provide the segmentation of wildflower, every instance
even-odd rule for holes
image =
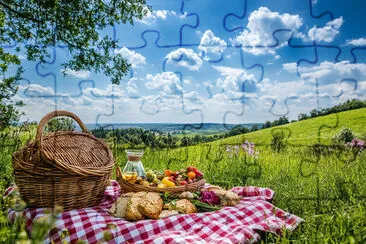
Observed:
[[[252,157],[257,158],[258,158],[259,153],[260,152],[255,150],[255,144],[252,142],[245,141],[242,145],[242,147],[247,154]]]
[[[360,139],[355,138],[350,142],[346,143],[346,145],[352,148],[358,149],[362,151],[364,148],[365,143],[364,141]]]
[[[233,154],[238,155],[239,151],[239,146],[233,146],[227,145],[226,150],[227,153],[229,153],[229,157],[233,157],[235,155]]]

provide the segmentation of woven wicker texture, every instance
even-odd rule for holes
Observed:
[[[111,151],[103,141],[93,136],[87,129],[83,122],[73,113],[66,111],[55,111],[46,115],[39,123],[37,129],[36,140],[23,147],[21,150],[13,154],[13,166],[16,183],[18,186],[21,197],[27,202],[29,207],[48,207],[61,206],[66,210],[95,206],[99,204],[102,199],[105,189],[109,182],[110,177],[115,161]],[[82,132],[64,131],[55,132],[45,136],[43,134],[44,127],[49,120],[59,116],[66,116],[72,118],[81,126]]]

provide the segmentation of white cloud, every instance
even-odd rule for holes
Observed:
[[[184,99],[189,100],[184,102],[187,103],[193,103],[189,105],[196,104],[202,104],[202,97],[200,97],[200,96],[196,91],[192,91],[192,92],[185,93],[184,95]]]
[[[366,44],[366,38],[358,38],[360,39],[355,39],[349,40],[347,41],[347,45],[361,46],[365,46]]]
[[[252,74],[247,74],[245,70],[242,69],[225,66],[219,66],[213,65],[212,67],[219,72],[220,72],[221,76],[236,76],[243,80],[251,80],[255,81],[256,80],[254,75]]]
[[[308,35],[311,41],[317,41],[322,42],[320,41],[328,42],[332,42],[337,35],[339,34],[339,30],[343,23],[343,18],[341,17],[328,22],[327,22],[325,26],[320,28],[316,27],[315,26],[308,31]]]
[[[293,73],[297,71],[297,63],[293,62],[294,63],[284,63],[283,66],[283,70],[285,70],[291,73]]]
[[[55,95],[54,91],[55,90],[50,87],[45,87],[41,85],[37,84],[30,84],[27,86],[19,86],[19,92],[24,92],[25,95],[31,97],[52,97]]]
[[[62,73],[66,73],[64,74],[69,75],[77,78],[86,79],[90,77],[90,72],[88,71],[82,70],[78,71],[70,69],[71,68],[67,68],[65,69],[61,69],[60,72]]]
[[[213,66],[213,68],[219,72],[223,78],[218,78],[216,82],[216,87],[220,89],[228,99],[236,99],[242,97],[244,93],[252,93],[257,91],[257,86],[255,76],[252,74],[248,74],[245,70],[224,66]],[[211,86],[206,83],[205,86]],[[243,86],[244,83],[244,88]]]
[[[164,73],[159,73],[155,75],[149,74],[148,73],[145,79],[149,81],[145,83],[146,88],[156,90],[161,90],[162,95],[173,95],[180,94],[183,90],[179,83],[180,83],[180,79],[179,78],[175,73],[171,72],[162,72]]]
[[[366,63],[350,63],[349,61],[345,61],[334,63],[327,61],[325,61],[316,66],[306,67],[301,66],[296,69],[296,63],[283,64],[283,69],[293,73],[298,71],[300,75],[301,81],[306,83],[313,90],[312,94],[312,98],[316,98],[314,92],[317,84],[319,96],[320,97],[335,101],[331,104],[326,105],[328,106],[332,106],[348,99],[357,98],[365,98],[365,90],[359,85],[366,80]]]
[[[184,78],[183,83],[187,85],[191,85],[192,84],[192,80],[190,79],[185,79]]]
[[[130,64],[131,64],[132,68],[135,68],[140,67],[146,64],[146,58],[142,55],[136,52],[125,47],[122,48],[113,52],[116,54],[120,54],[127,59]]]
[[[245,30],[233,40],[231,40],[233,45],[242,45],[245,52],[251,53],[255,55],[268,54],[275,54],[275,49],[279,48],[286,44],[285,42],[279,43],[278,47],[269,48],[267,47],[276,43],[272,35],[275,30],[282,29],[290,29],[296,36],[300,36],[299,29],[303,23],[301,18],[297,15],[292,15],[288,13],[281,14],[277,12],[272,11],[266,7],[260,7],[259,9],[252,12],[249,17],[249,21],[247,25],[247,29]],[[254,47],[256,46],[264,46],[262,47]]]
[[[168,59],[168,63],[175,63],[180,66],[188,68],[190,70],[195,71],[199,70],[202,64],[202,60],[192,49],[180,48],[167,54],[165,58]],[[180,61],[175,61],[178,60]]]
[[[336,63],[325,61],[316,66],[306,67],[301,67],[296,68],[296,63],[291,63],[283,64],[283,69],[290,72],[294,73],[298,70],[300,74],[302,79],[319,79],[328,80],[328,82],[334,82],[335,80],[339,80],[345,78],[361,79],[366,78],[366,63],[351,63],[348,61],[344,61]]]
[[[131,96],[139,96],[140,94],[136,83],[137,81],[137,79],[135,78],[131,78],[127,83],[126,90],[130,97]]]
[[[214,35],[214,33],[210,30],[206,30],[202,37],[201,38],[200,45],[198,46],[198,50],[202,51],[207,55],[213,54],[214,55],[218,55],[222,54],[225,49],[226,49],[227,45],[225,41]]]
[[[117,98],[125,98],[126,96],[125,91],[121,89],[121,86],[114,84],[109,84],[105,89],[93,88],[87,88],[84,93],[90,96],[98,98],[102,98],[109,97],[113,96]]]
[[[137,19],[135,20],[137,21],[147,25],[151,25],[156,23],[157,20],[167,20],[165,19],[169,16],[177,16],[177,14],[175,11],[163,10],[153,10],[152,13],[149,9],[147,12],[147,15],[142,19],[141,20]]]

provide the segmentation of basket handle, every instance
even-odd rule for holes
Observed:
[[[36,146],[39,148],[41,148],[43,130],[45,126],[49,121],[50,120],[56,117],[65,116],[69,117],[73,119],[78,123],[82,130],[82,132],[90,134],[90,133],[85,125],[80,119],[80,118],[73,113],[65,110],[57,110],[47,114],[43,117],[39,123],[37,128],[36,139]]]

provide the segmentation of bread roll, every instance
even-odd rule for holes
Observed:
[[[148,192],[143,198],[142,197],[138,207],[139,212],[143,214],[145,216],[152,219],[158,219],[161,212],[162,212],[163,206],[163,202],[159,194],[154,192]]]

